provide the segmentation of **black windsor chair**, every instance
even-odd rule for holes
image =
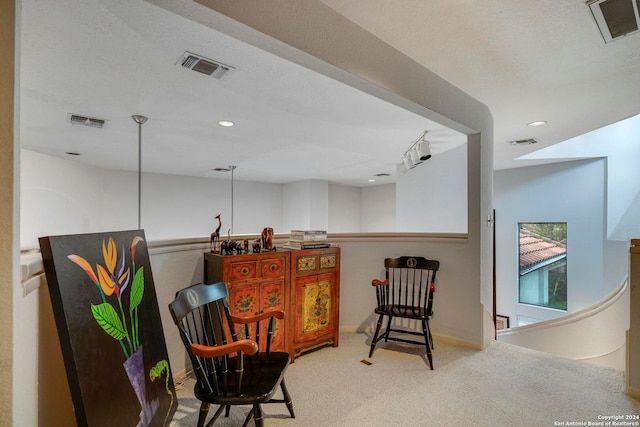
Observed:
[[[169,304],[169,308],[191,361],[196,378],[194,390],[195,397],[202,402],[197,426],[202,427],[207,416],[210,404],[220,405],[207,426],[211,426],[225,409],[225,415],[229,416],[231,406],[240,405],[251,405],[252,409],[246,417],[243,427],[253,418],[257,427],[264,426],[261,403],[285,403],[292,418],[295,418],[292,402],[284,382],[284,374],[291,360],[288,353],[270,351],[276,319],[284,319],[284,311],[270,311],[252,317],[242,318],[232,316],[227,299],[228,291],[225,283],[220,282],[213,284],[195,284],[177,292],[175,300]],[[269,321],[266,339],[266,351],[260,353],[259,348],[260,341],[259,324],[263,321]],[[272,399],[279,385],[284,399]],[[236,325],[240,325],[242,339],[238,339]]]
[[[434,348],[433,341],[428,321],[433,317],[433,302],[437,272],[439,268],[439,261],[431,260],[420,257],[403,256],[398,258],[388,258],[384,259],[385,273],[385,281],[374,279],[371,284],[376,288],[377,306],[374,313],[379,314],[376,329],[371,344],[369,357],[372,357],[376,344],[382,339],[414,344],[425,345],[426,353],[431,370],[433,370],[432,352]],[[422,332],[392,327],[392,318],[414,319],[421,322]],[[423,336],[423,342],[412,339],[401,338],[400,334],[406,334]],[[384,316],[388,316],[387,327],[383,334],[379,335]],[[394,335],[390,335],[393,331]]]

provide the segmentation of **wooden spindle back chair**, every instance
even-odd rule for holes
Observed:
[[[295,418],[292,403],[284,381],[284,375],[291,359],[287,352],[271,352],[271,342],[275,328],[275,321],[283,319],[285,314],[281,311],[272,311],[245,318],[232,316],[227,299],[228,291],[225,283],[196,284],[177,292],[175,300],[169,304],[169,309],[176,324],[190,359],[196,378],[194,394],[202,402],[197,427],[203,427],[211,403],[220,405],[207,426],[212,426],[224,408],[228,417],[232,405],[251,405],[252,409],[246,417],[244,427],[253,418],[257,427],[264,426],[261,403],[285,403],[292,418]],[[260,322],[268,322],[267,337],[260,337]],[[272,399],[279,385],[284,399]],[[261,338],[266,340],[266,351],[259,352]],[[241,327],[240,340],[236,329],[237,325]]]
[[[371,344],[369,357],[372,357],[376,345],[381,339],[416,344],[425,345],[427,358],[431,369],[433,370],[432,351],[434,347],[429,322],[433,315],[433,302],[436,280],[436,274],[439,268],[439,261],[426,259],[422,257],[403,256],[398,258],[388,258],[384,260],[385,274],[385,280],[373,279],[372,284],[376,290],[377,305],[374,312],[379,315],[376,328]],[[414,319],[421,322],[421,332],[404,328],[392,327],[392,318]],[[403,334],[418,335],[424,338],[423,342],[398,336]],[[383,334],[379,335],[384,316],[388,316],[387,327]],[[390,335],[393,331],[394,335]]]

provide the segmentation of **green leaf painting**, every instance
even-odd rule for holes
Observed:
[[[138,307],[142,300],[144,292],[144,282],[143,267],[140,267],[135,274],[132,286],[130,298],[130,311],[134,311]]]
[[[91,305],[91,309],[93,316],[97,322],[103,329],[106,332],[115,339],[120,341],[125,338],[127,334],[120,319],[118,314],[111,304],[105,303],[97,305]]]

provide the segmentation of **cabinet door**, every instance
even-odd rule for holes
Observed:
[[[259,288],[257,284],[245,284],[243,285],[233,285],[228,287],[229,293],[228,299],[232,315],[240,317],[248,317],[254,315],[258,312],[259,300]],[[236,330],[239,339],[243,339],[247,338],[247,335],[243,325],[237,325]],[[250,334],[254,335],[254,328],[250,327]]]
[[[241,317],[246,317],[268,311],[285,309],[285,288],[283,280],[276,280],[267,282],[246,284],[231,286],[229,293],[229,298],[232,314]],[[272,350],[286,350],[285,330],[286,330],[283,320],[277,320],[275,332],[272,342]],[[268,325],[268,321],[262,321],[260,324],[260,351],[266,350],[266,344]],[[243,328],[237,326],[237,330],[240,339],[247,338]],[[252,328],[251,334],[255,333]]]
[[[313,340],[323,335],[333,333],[333,327],[333,297],[335,282],[335,274],[323,274],[304,276],[296,278],[296,293],[295,338],[296,342],[301,342]]]
[[[281,310],[286,312],[285,307],[285,285],[283,280],[275,280],[273,281],[263,282],[260,286],[260,312],[266,312],[276,310]],[[285,320],[276,319],[276,326],[274,336],[272,340],[272,350],[286,351],[286,333]],[[266,344],[268,325],[268,321],[263,321],[260,326],[261,330],[261,341],[260,346],[261,350],[266,349]]]

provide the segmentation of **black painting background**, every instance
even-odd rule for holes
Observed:
[[[165,418],[169,421],[177,406],[173,381],[169,372],[170,389],[174,397],[173,406],[165,387],[166,373],[152,383],[149,377],[149,370],[159,361],[168,358],[144,232],[140,230],[118,232],[46,237],[39,239],[55,317],[77,419],[79,425],[100,426],[134,426],[139,422],[140,405],[123,367],[125,356],[118,341],[107,334],[94,319],[91,310],[91,304],[97,305],[102,302],[100,292],[83,269],[66,257],[71,254],[79,255],[90,263],[96,274],[96,264],[105,265],[102,250],[102,243],[112,237],[115,242],[119,260],[124,252],[126,265],[131,267],[131,243],[136,235],[144,239],[136,245],[135,269],[144,268],[144,295],[138,309],[140,345],[143,349],[147,400],[159,399],[159,407],[152,420],[150,426],[162,426]],[[122,297],[122,302],[130,334],[129,301],[134,271]],[[115,293],[105,299],[120,313]]]

